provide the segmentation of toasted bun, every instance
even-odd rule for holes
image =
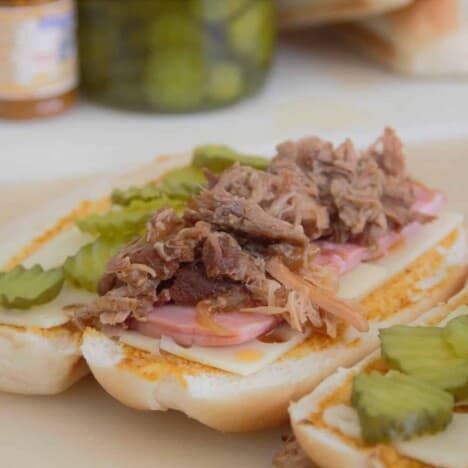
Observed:
[[[374,466],[387,466],[380,457],[380,450],[372,448],[363,448],[348,442],[332,431],[325,428],[319,428],[307,422],[311,413],[320,411],[319,404],[343,384],[350,376],[355,375],[370,362],[374,360],[380,356],[380,352],[376,351],[355,366],[349,369],[342,368],[323,382],[311,393],[296,403],[292,404],[289,410],[292,428],[299,444],[312,460],[316,464],[324,468],[358,468]],[[465,288],[445,305],[436,308],[422,315],[415,323],[423,325],[433,321],[437,323],[448,319],[453,311],[460,305],[468,303],[468,288]],[[411,466],[410,460],[401,456],[402,463],[397,466]]]
[[[88,369],[79,349],[80,341],[80,334],[72,331],[65,327],[58,327],[50,330],[28,329],[2,325],[0,329],[0,391],[25,394],[47,395],[62,392],[82,377],[87,374]]]
[[[348,21],[352,19],[357,19],[379,14],[403,7],[409,4],[412,0],[277,0],[279,12],[279,21],[280,27],[287,28],[302,26]]]
[[[456,75],[468,73],[468,63],[465,59],[468,53],[468,33],[467,16],[468,4],[467,0],[417,0],[402,10],[393,12],[377,17],[353,23],[337,26],[336,31],[345,38],[347,43],[353,44],[366,53],[381,62],[401,72],[413,75]]]
[[[289,403],[308,393],[325,378],[341,366],[351,366],[378,347],[378,332],[376,326],[353,344],[336,343],[322,349],[307,350],[302,355],[294,355],[294,351],[271,365],[250,376],[239,376],[222,372],[180,359],[174,364],[173,356],[165,355],[155,356],[118,343],[93,329],[87,329],[83,337],[82,352],[94,376],[107,392],[124,404],[137,409],[156,410],[176,409],[212,428],[223,431],[238,432],[258,430],[279,425],[287,420],[287,408]],[[420,300],[386,320],[387,325],[410,322],[438,303],[447,299],[462,287],[466,274],[466,266],[453,266],[443,281]]]

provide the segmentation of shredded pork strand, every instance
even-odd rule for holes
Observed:
[[[73,309],[77,320],[96,320],[102,324],[125,326],[130,319],[143,320],[159,305],[170,304],[196,307],[199,319],[213,329],[212,314],[236,310],[281,316],[295,329],[300,331],[310,325],[335,337],[338,324],[342,321],[362,332],[368,329],[365,311],[357,305],[338,299],[336,295],[338,280],[337,272],[314,261],[322,252],[324,243],[350,243],[376,251],[380,237],[396,232],[413,221],[426,221],[412,209],[417,191],[422,187],[406,174],[401,143],[392,129],[386,129],[383,135],[366,151],[360,153],[348,139],[339,147],[315,137],[280,144],[267,172],[236,164],[219,175],[207,173],[209,185],[189,202],[183,215],[179,216],[171,209],[164,209],[155,213],[148,222],[146,234],[126,245],[109,263],[98,287],[100,297],[91,304]],[[217,330],[221,335],[227,330]]]

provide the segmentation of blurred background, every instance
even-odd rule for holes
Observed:
[[[360,144],[369,144],[386,125],[393,125],[407,142],[464,138],[468,129],[468,88],[465,81],[468,70],[467,0],[47,0],[0,0],[0,188],[7,195],[10,184],[46,182],[61,179],[78,179],[100,171],[115,170],[150,160],[155,155],[187,151],[200,143],[224,143],[242,150],[270,153],[279,141],[314,133],[337,141],[349,135]]]

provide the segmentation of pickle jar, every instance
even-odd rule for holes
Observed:
[[[79,41],[82,87],[84,92],[93,99],[109,105],[129,109],[162,112],[187,112],[219,107],[232,103],[257,91],[265,80],[272,58],[275,40],[275,11],[271,0],[79,0]]]

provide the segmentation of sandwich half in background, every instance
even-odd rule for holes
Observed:
[[[390,128],[367,150],[359,153],[349,140],[338,147],[314,137],[279,145],[273,161],[238,154],[224,147],[207,146],[195,151],[191,164],[172,173],[178,177],[175,191],[165,179],[171,174],[162,175],[162,184],[151,184],[114,193],[115,212],[117,231],[129,229],[118,213],[132,205],[151,203],[162,206],[149,220],[144,231],[125,246],[109,262],[98,286],[100,297],[88,304],[77,304],[72,311],[74,323],[86,328],[81,349],[90,369],[101,385],[119,401],[134,408],[157,410],[177,409],[209,426],[222,431],[248,431],[274,426],[286,421],[289,402],[305,395],[340,366],[351,366],[378,347],[378,329],[398,323],[408,323],[439,302],[447,299],[461,287],[466,275],[464,233],[462,227],[462,215],[443,211],[443,194],[425,186],[406,173],[400,140]],[[112,233],[107,215],[86,222],[103,235]]]
[[[278,10],[280,27],[287,28],[341,22],[364,18],[384,13],[401,8],[408,5],[412,0],[276,0]]]
[[[286,467],[294,458],[305,466],[319,466],[325,468],[384,466],[463,468],[467,467],[468,449],[466,443],[468,427],[468,292],[466,288],[446,304],[425,313],[409,327],[395,326],[381,331],[381,351],[377,351],[353,367],[339,370],[324,381],[311,393],[290,406],[291,424],[301,448],[293,445],[276,460],[276,467]],[[304,457],[304,451],[310,458],[310,465]]]
[[[346,43],[354,45],[377,60],[401,72],[412,75],[428,76],[447,75],[462,75],[468,73],[468,64],[465,58],[468,53],[468,16],[467,12],[468,4],[467,0],[416,0],[405,8],[382,15],[347,24],[336,26],[336,31],[346,39]]]

